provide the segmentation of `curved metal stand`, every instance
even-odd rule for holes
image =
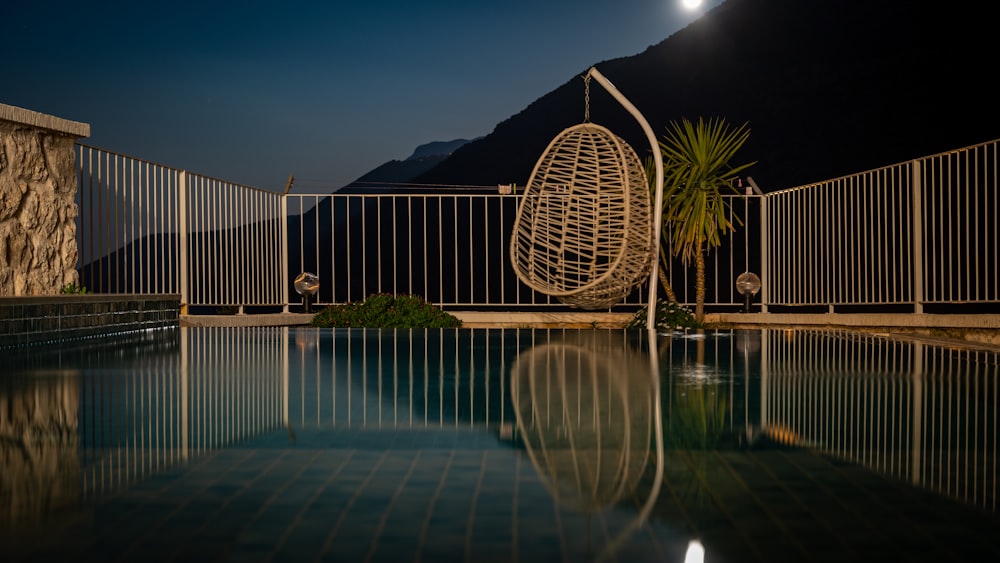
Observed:
[[[648,298],[647,329],[655,329],[655,315],[659,262],[659,250],[662,224],[663,168],[662,156],[654,134],[648,122],[635,106],[604,76],[594,66],[587,71],[586,77],[595,79],[603,87],[639,122],[650,144],[653,153],[655,169],[655,181],[656,185],[654,201],[653,239],[653,262],[651,266],[650,283]]]

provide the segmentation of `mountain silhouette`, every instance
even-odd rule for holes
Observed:
[[[1000,138],[1000,125],[994,92],[988,85],[990,56],[995,50],[986,27],[992,21],[983,5],[948,6],[905,0],[728,0],[696,21],[640,54],[594,64],[643,114],[660,140],[671,120],[721,117],[734,126],[747,122],[752,134],[732,163],[757,162],[747,171],[766,192],[812,183]],[[526,183],[534,164],[547,145],[562,129],[584,120],[584,67],[564,84],[498,125],[489,135],[460,147],[449,157],[412,179],[425,184],[469,184]],[[627,140],[642,157],[651,152],[639,124],[595,82],[590,87],[590,117]]]
[[[450,141],[437,141],[424,144],[417,147],[411,156],[404,160],[392,160],[377,167],[351,183],[336,191],[343,194],[382,193],[395,190],[397,185],[407,183],[444,161],[457,149],[471,141],[467,139],[457,139]]]

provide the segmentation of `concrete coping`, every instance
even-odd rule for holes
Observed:
[[[90,124],[73,121],[21,108],[0,103],[0,120],[21,124],[79,137],[90,137]]]
[[[23,305],[64,304],[71,303],[91,303],[137,301],[164,301],[171,300],[180,302],[180,294],[121,294],[99,293],[87,293],[85,294],[66,294],[15,296],[0,296],[0,305],[12,306]]]

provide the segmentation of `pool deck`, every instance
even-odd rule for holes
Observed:
[[[846,314],[832,313],[810,314],[740,313],[706,313],[706,325],[712,328],[777,328],[802,329],[854,330],[884,334],[888,336],[917,338],[942,344],[961,344],[1000,350],[1000,315],[990,314],[977,315],[894,313],[885,314],[869,313]],[[448,311],[463,321],[464,328],[623,328],[632,317],[633,313],[581,312],[484,312]],[[202,327],[308,326],[313,315],[302,313],[275,313],[269,314],[217,315],[180,315],[180,326]]]

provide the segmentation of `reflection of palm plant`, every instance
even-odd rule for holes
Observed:
[[[725,417],[728,399],[719,392],[719,386],[709,383],[693,383],[674,389],[672,402],[666,409],[664,437],[666,445],[679,449],[710,450],[722,445],[725,437]]]
[[[726,436],[725,419],[729,404],[726,387],[712,380],[704,367],[704,340],[697,340],[697,359],[694,364],[685,364],[677,377],[672,378],[671,391],[665,395],[671,398],[670,403],[665,406],[664,439],[666,445],[679,449],[705,450],[714,449],[722,445]]]
[[[672,476],[672,486],[696,522],[710,505],[709,484],[713,470],[716,466],[713,462],[714,451],[725,445],[727,436],[725,424],[729,403],[726,387],[715,381],[708,380],[702,362],[692,365],[685,366],[682,374],[674,377],[670,392],[665,394],[666,405],[664,409],[663,436],[665,447],[673,450],[672,457],[683,461],[683,468]],[[699,351],[703,350],[703,342],[699,341]]]

